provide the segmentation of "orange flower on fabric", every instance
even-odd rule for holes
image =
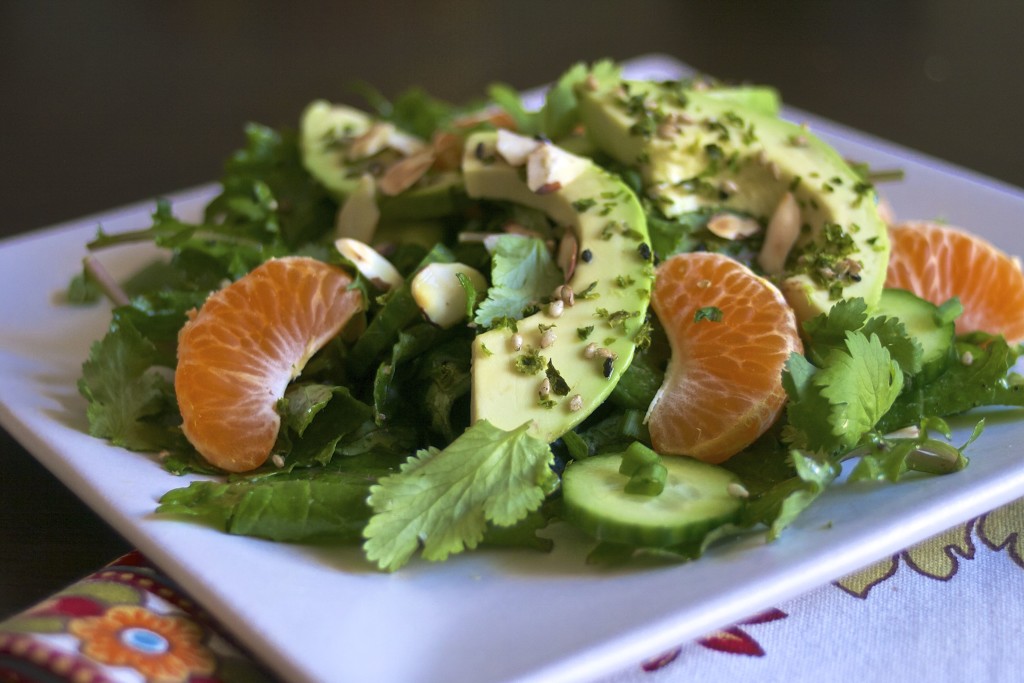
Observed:
[[[182,616],[157,614],[141,607],[121,605],[113,607],[99,616],[72,619],[68,625],[68,631],[82,640],[81,651],[84,655],[106,665],[131,667],[144,676],[149,683],[183,683],[193,675],[210,675],[215,669],[215,655],[202,643],[203,631],[196,623]]]

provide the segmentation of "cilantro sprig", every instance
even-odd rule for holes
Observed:
[[[442,561],[452,554],[476,547],[484,538],[489,524],[509,528],[540,508],[545,499],[558,485],[558,478],[551,468],[554,458],[551,447],[528,434],[528,423],[513,431],[504,431],[485,421],[475,423],[445,449],[430,448],[420,451],[403,465],[400,472],[383,478],[370,489],[369,503],[374,512],[364,532],[366,540],[364,547],[368,559],[383,569],[393,571],[406,564],[420,547],[426,560]]]

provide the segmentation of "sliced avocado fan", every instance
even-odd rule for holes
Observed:
[[[558,296],[555,292],[539,311],[516,322],[515,329],[502,325],[476,336],[472,351],[472,420],[486,420],[508,431],[529,422],[532,435],[551,443],[589,415],[608,396],[632,360],[639,336],[643,336],[654,271],[645,215],[634,193],[617,178],[585,157],[579,157],[546,142],[537,142],[537,158],[512,166],[496,149],[499,133],[485,132],[473,135],[466,143],[463,167],[466,190],[472,198],[514,202],[543,211],[578,243],[574,269]],[[526,166],[547,160],[551,181],[531,190]]]
[[[779,286],[801,321],[827,311],[841,298],[862,297],[872,309],[881,296],[890,249],[886,226],[878,212],[875,190],[838,153],[803,127],[773,115],[770,95],[762,92],[760,103],[750,106],[751,99],[714,88],[706,89],[678,83],[654,83],[590,79],[577,86],[580,115],[595,145],[617,161],[640,171],[646,196],[667,219],[710,207],[752,215],[767,225],[789,194],[800,214],[791,211],[793,236],[778,259],[778,272],[766,272]]]

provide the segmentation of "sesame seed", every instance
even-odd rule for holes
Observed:
[[[646,243],[641,243],[638,247],[638,252],[643,260],[648,261],[651,259],[652,253],[650,246]]]
[[[594,358],[597,354],[598,348],[596,343],[592,342],[587,344],[585,348],[583,353],[585,358]]]
[[[540,342],[540,347],[545,348],[550,347],[555,341],[557,337],[553,329],[548,329],[542,334]]]
[[[285,466],[285,460],[281,454],[273,454],[271,459],[273,464],[276,468],[281,469]]]
[[[610,378],[613,373],[614,369],[614,357],[605,357],[603,365],[603,374],[605,378]]]
[[[965,366],[969,366],[973,364],[974,359],[973,355],[970,351],[966,351],[961,355],[960,362]]]
[[[580,255],[581,259],[586,263],[590,263],[594,255],[590,249],[583,249]]]
[[[511,343],[513,350],[517,351],[521,350],[523,343],[523,337],[517,333],[512,335],[511,339]]]
[[[570,411],[575,412],[581,410],[583,406],[583,402],[582,398],[579,394],[575,394],[569,401],[569,407]]]
[[[551,316],[556,318],[561,316],[564,310],[564,303],[560,298],[551,302],[548,306],[548,314]]]
[[[542,381],[538,392],[541,397],[547,397],[551,392],[551,384],[549,379],[546,376]]]

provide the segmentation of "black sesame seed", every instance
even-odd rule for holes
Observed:
[[[613,372],[614,368],[614,359],[611,357],[605,357],[603,365],[603,374],[605,378],[610,378]]]
[[[641,243],[638,247],[638,251],[640,255],[643,260],[647,261],[651,259],[652,253],[650,246],[646,243]]]
[[[580,256],[583,261],[587,263],[591,262],[593,255],[591,249],[585,249],[581,252]]]
[[[475,157],[479,160],[483,160],[485,155],[485,150],[486,150],[485,146],[483,142],[479,142],[476,146],[474,151]]]

